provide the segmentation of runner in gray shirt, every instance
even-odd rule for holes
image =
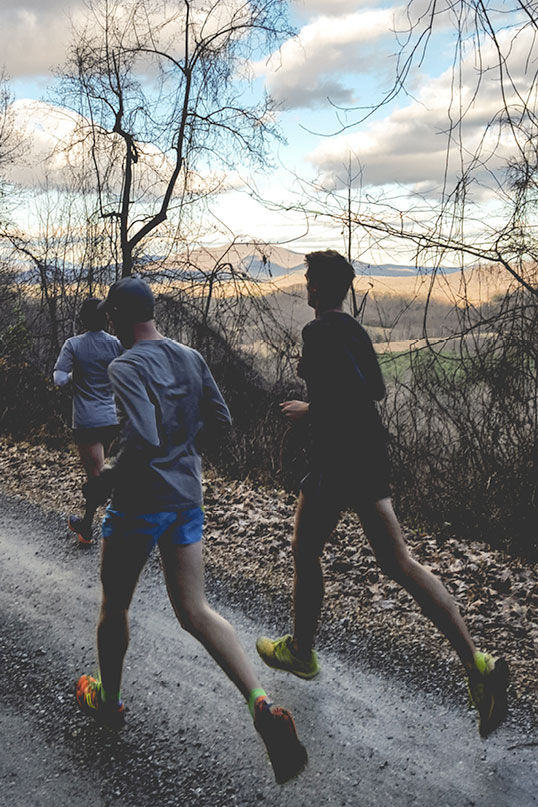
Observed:
[[[80,307],[79,318],[86,332],[66,340],[57,359],[54,370],[54,383],[60,387],[71,381],[73,394],[72,415],[73,436],[88,479],[98,475],[104,467],[105,455],[118,430],[118,420],[111,385],[106,371],[111,361],[120,355],[123,349],[118,339],[105,331],[106,315],[97,309],[100,300],[96,298],[87,298]],[[79,542],[84,545],[92,543],[92,525],[97,503],[87,498],[84,516],[70,515],[68,519],[69,528],[78,535]]]
[[[231,424],[229,411],[202,356],[194,350],[167,338],[156,340],[141,340],[109,366],[108,372],[116,398],[121,422],[120,450],[112,464],[114,468],[114,487],[112,495],[112,508],[131,513],[141,513],[182,510],[202,506],[201,465],[199,446],[203,430],[205,440],[209,431],[217,438],[226,432]]]
[[[152,549],[158,544],[170,600],[181,626],[199,640],[244,696],[258,731],[267,749],[277,782],[281,783],[297,775],[307,762],[306,751],[298,739],[293,718],[287,710],[272,704],[263,690],[232,626],[209,606],[205,595],[202,544],[204,514],[202,503],[200,440],[209,440],[228,430],[231,423],[229,411],[201,354],[158,333],[153,320],[154,301],[150,287],[138,278],[125,278],[112,285],[105,304],[126,352],[109,365],[109,377],[118,403],[121,425],[121,449],[109,467],[87,483],[87,495],[105,501],[112,491],[112,500],[103,522],[103,545],[101,575],[103,594],[98,630],[99,679],[83,674],[76,685],[76,700],[82,711],[110,727],[121,728],[125,718],[120,693],[123,664],[128,645],[128,610],[139,576]]]

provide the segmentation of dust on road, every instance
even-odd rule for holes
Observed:
[[[179,629],[168,603],[156,556],[148,564],[131,609],[131,643],[126,662],[123,693],[127,709],[127,728],[116,736],[94,725],[77,712],[72,691],[76,676],[95,669],[94,631],[99,599],[98,550],[80,551],[58,515],[0,496],[0,539],[3,562],[0,583],[1,632],[0,648],[3,676],[0,759],[2,799],[6,807],[87,807],[165,807],[169,805],[245,805],[348,805],[366,807],[415,805],[529,807],[536,804],[536,737],[525,723],[511,722],[486,741],[481,740],[462,700],[450,700],[431,689],[422,693],[396,673],[374,671],[359,651],[342,653],[320,646],[323,668],[320,678],[308,683],[263,667],[254,650],[256,634],[276,629],[273,600],[260,592],[230,591],[215,574],[209,575],[209,597],[234,624],[265,685],[275,699],[292,709],[311,761],[301,778],[283,787],[275,786],[269,763],[240,696],[197,642]]]

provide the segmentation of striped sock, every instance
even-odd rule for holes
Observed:
[[[117,705],[121,703],[120,693],[115,693],[114,698],[106,693],[101,683],[100,692],[100,697],[103,704],[107,703]]]
[[[262,697],[268,700],[268,697],[264,689],[260,688],[254,688],[250,693],[248,700],[248,707],[252,717],[254,718],[255,703],[258,698]]]

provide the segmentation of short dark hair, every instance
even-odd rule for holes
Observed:
[[[106,313],[98,309],[101,299],[92,297],[86,299],[82,304],[79,312],[79,316],[82,326],[87,330],[94,331],[103,330],[107,325]]]
[[[309,253],[305,257],[308,278],[315,286],[322,303],[328,307],[340,305],[346,296],[355,276],[355,271],[353,267],[341,254],[334,250],[326,250]]]

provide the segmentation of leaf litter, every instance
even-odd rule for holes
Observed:
[[[493,549],[482,543],[454,537],[439,539],[429,533],[404,527],[405,539],[413,556],[439,576],[457,602],[478,647],[506,657],[511,669],[511,688],[516,699],[528,704],[534,712],[538,707],[538,689],[536,672],[538,641],[538,565]],[[295,510],[295,496],[278,488],[225,478],[210,469],[205,473],[204,490],[206,512],[205,555],[207,564],[228,577],[260,582],[276,594],[290,594],[293,568],[290,546]],[[355,515],[345,512],[325,549],[323,560],[325,583],[324,619],[333,619],[345,629],[380,635],[402,645],[408,655],[421,653],[427,647],[450,665],[454,663],[454,655],[447,641],[442,641],[407,593],[380,572]],[[83,476],[75,449],[55,449],[0,438],[0,488],[3,493],[60,513],[78,512],[82,505],[81,487]]]

